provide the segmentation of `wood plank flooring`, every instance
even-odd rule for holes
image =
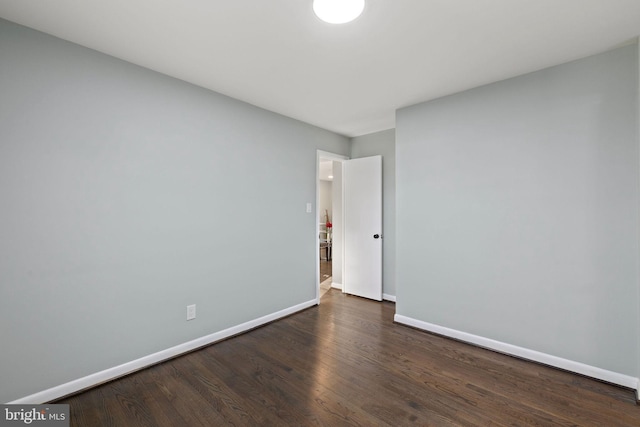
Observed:
[[[332,261],[328,261],[320,259],[320,276],[319,278],[321,283],[326,280],[330,277],[332,276]]]
[[[394,304],[373,302],[331,290],[322,299],[320,305],[237,337],[227,340],[60,401],[71,405],[71,426],[385,426],[425,425],[441,426],[640,426],[640,407],[636,406],[632,391],[479,348],[393,323]]]

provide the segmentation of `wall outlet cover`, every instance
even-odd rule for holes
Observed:
[[[188,305],[187,308],[187,320],[191,320],[195,319],[196,315],[196,305],[194,304],[192,305]]]

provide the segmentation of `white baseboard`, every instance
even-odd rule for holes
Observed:
[[[343,285],[339,283],[335,282],[332,282],[331,287],[337,289],[341,290],[343,289]]]
[[[448,328],[396,314],[393,319],[396,322],[456,339],[489,349],[548,365],[618,385],[629,388],[635,389],[638,396],[640,396],[639,379],[631,376],[610,371],[578,362],[565,359],[544,353],[520,347],[460,331]]]
[[[7,403],[12,404],[42,404],[79,391],[125,375],[196,349],[247,331],[303,310],[317,304],[316,298],[314,299],[241,324],[155,353],[143,357],[69,382]]]

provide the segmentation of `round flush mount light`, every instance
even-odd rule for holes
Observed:
[[[313,9],[315,14],[322,20],[328,23],[335,24],[340,24],[352,21],[358,17],[364,9],[365,4],[365,0],[313,0]]]

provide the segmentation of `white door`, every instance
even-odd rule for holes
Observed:
[[[382,156],[377,156],[348,160],[343,163],[343,177],[344,199],[343,213],[344,233],[344,274],[343,278],[344,292],[362,297],[382,301]]]

